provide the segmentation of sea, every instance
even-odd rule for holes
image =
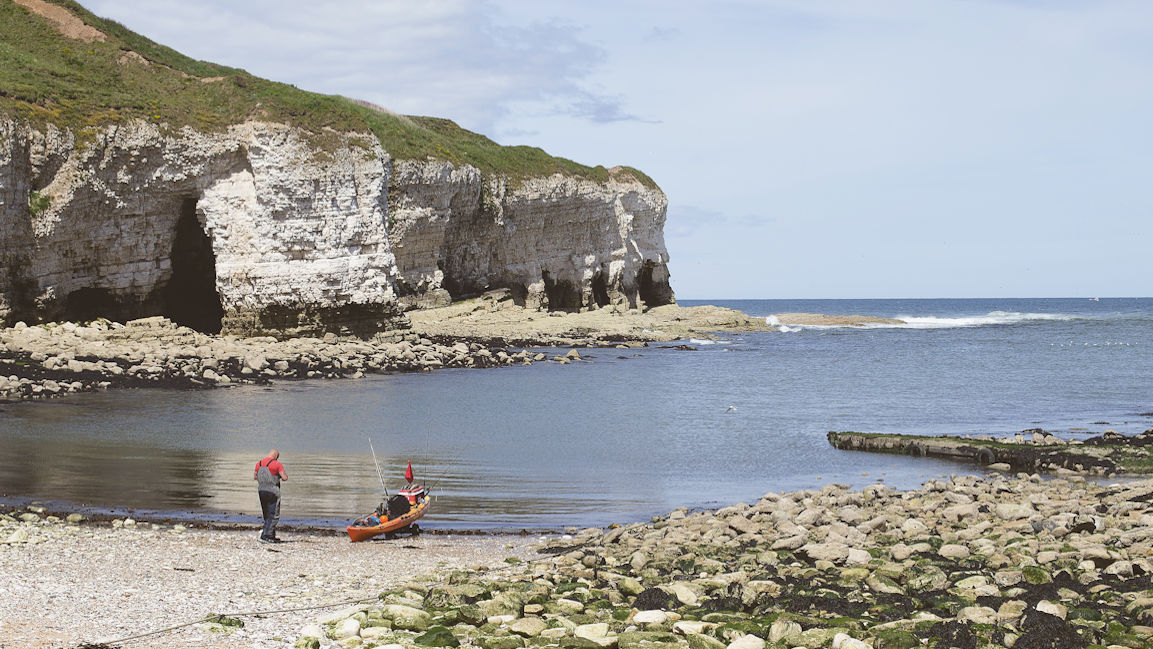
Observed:
[[[203,391],[139,390],[82,394],[48,402],[0,404],[0,503],[43,503],[54,510],[243,524],[259,520],[252,466],[273,446],[287,468],[282,515],[285,524],[340,528],[400,487],[407,464],[435,498],[423,527],[447,531],[549,531],[645,521],[679,507],[702,509],[755,501],[767,492],[815,489],[837,482],[857,489],[875,483],[911,489],[934,477],[985,472],[979,466],[942,460],[835,450],[827,442],[828,431],[1005,436],[1036,427],[1068,439],[1083,439],[1110,429],[1132,436],[1153,427],[1153,298],[1056,299],[682,300],[681,305],[713,304],[738,309],[772,323],[770,332],[732,333],[634,349],[588,349],[576,363],[375,375],[360,379],[295,381]],[[905,324],[856,327],[782,326],[773,316],[786,311],[899,318]]]

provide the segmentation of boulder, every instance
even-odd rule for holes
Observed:
[[[547,624],[543,619],[533,616],[528,616],[515,621],[509,627],[510,632],[526,637],[534,637],[539,636],[542,631],[547,628]]]
[[[765,645],[765,640],[753,634],[746,634],[735,639],[727,645],[727,649],[764,649]]]

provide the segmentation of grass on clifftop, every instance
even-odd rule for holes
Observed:
[[[657,187],[644,173],[625,167],[610,170],[600,166],[592,167],[549,155],[535,146],[503,146],[441,118],[400,116],[366,106],[343,97],[306,92],[293,86],[258,78],[240,69],[195,60],[133,32],[118,23],[95,16],[72,0],[47,0],[66,9],[107,36],[105,41],[86,42],[63,36],[51,21],[9,0],[0,0],[0,103],[0,113],[39,124],[50,123],[79,132],[88,127],[99,127],[138,118],[175,128],[190,126],[201,131],[220,131],[248,120],[283,122],[313,133],[322,144],[328,129],[343,132],[372,132],[394,158],[422,160],[432,158],[474,165],[483,171],[516,179],[560,173],[604,182],[616,174],[636,179],[648,187]]]

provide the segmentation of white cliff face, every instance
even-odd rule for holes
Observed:
[[[519,301],[541,308],[574,309],[615,304],[632,306],[665,304],[674,301],[669,285],[663,231],[667,201],[661,190],[649,188],[623,173],[605,183],[559,175],[529,179],[511,190],[504,179],[485,179],[472,167],[457,168],[450,163],[402,161],[394,164],[394,187],[390,203],[390,234],[397,257],[400,286],[424,290],[444,288],[454,295],[473,294],[493,287],[511,288]]]
[[[220,133],[171,131],[141,120],[107,128],[78,142],[75,134],[50,127],[38,129],[0,117],[0,324],[10,325],[17,320],[84,319],[100,316],[123,319],[162,314],[205,331],[300,333],[341,329],[376,330],[404,324],[397,296],[410,303],[443,303],[448,298],[506,286],[527,305],[571,309],[608,304],[653,305],[671,302],[663,235],[666,201],[663,193],[621,173],[605,184],[558,175],[510,185],[504,178],[486,178],[474,167],[443,162],[392,161],[372,135],[326,133],[323,148],[308,135],[285,125],[249,122]]]
[[[307,328],[313,315],[322,319],[324,310],[344,310],[346,318],[383,320],[393,314],[395,266],[385,228],[388,157],[374,140],[348,135],[330,152],[316,149],[296,130],[277,124],[246,123],[217,135],[185,129],[169,134],[142,120],[106,129],[93,141],[78,147],[72,134],[51,129],[43,133],[0,119],[0,132],[6,145],[0,152],[0,234],[5,235],[0,266],[0,318],[86,316],[85,310],[126,318],[178,310],[187,293],[165,294],[168,286],[206,284],[217,297],[226,322],[245,330]],[[210,255],[195,252],[196,242],[177,242],[178,223],[183,215],[196,219],[191,235],[205,238]],[[47,198],[47,207],[28,206],[32,191]],[[180,269],[178,248],[188,248],[192,259]]]

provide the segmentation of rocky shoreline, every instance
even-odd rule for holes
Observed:
[[[583,360],[578,347],[632,348],[693,335],[712,337],[708,331],[743,331],[765,329],[764,321],[732,310],[713,307],[659,307],[646,312],[605,309],[572,313],[539,311],[515,306],[507,291],[497,291],[446,308],[412,312],[413,329],[382,332],[367,339],[335,336],[293,338],[218,336],[201,333],[158,316],[118,323],[102,319],[82,324],[68,322],[28,325],[22,322],[0,332],[0,401],[38,400],[79,392],[124,388],[165,387],[180,389],[204,389],[231,385],[318,378],[358,378],[371,373],[428,371],[441,368],[483,368]],[[534,347],[570,347],[566,353],[549,355]]]
[[[2,634],[17,646],[67,646],[76,641],[158,629],[169,623],[250,606],[262,611],[289,603],[357,601],[347,606],[283,614],[216,619],[122,646],[273,647],[440,647],[602,649],[818,649],[1007,648],[1020,649],[1149,647],[1153,633],[1153,479],[1106,486],[1075,477],[1047,480],[1025,473],[984,478],[961,476],[929,481],[920,489],[898,491],[877,483],[856,492],[842,485],[778,494],[712,511],[676,510],[651,522],[587,529],[537,544],[529,539],[419,537],[386,543],[350,544],[338,537],[305,536],[301,543],[277,546],[277,555],[251,542],[252,532],[194,530],[122,523],[118,527],[47,518],[33,510],[0,517],[0,587],[21,597],[3,599],[5,625]],[[26,626],[30,613],[25,602],[50,602],[58,611],[37,630]],[[197,581],[169,588],[155,581],[184,568],[205,572]],[[278,571],[272,585],[249,594],[254,565]],[[83,571],[86,588],[65,587],[63,570]],[[134,554],[132,567],[106,559],[125,550]],[[429,556],[452,547],[453,558],[437,566]]]
[[[961,477],[929,481],[920,489],[900,492],[878,484],[856,492],[836,484],[817,490],[767,495],[757,502],[702,512],[677,510],[650,523],[587,530],[538,547],[539,558],[495,571],[459,571],[446,580],[386,590],[377,601],[322,616],[296,634],[296,647],[368,647],[473,646],[489,649],[556,646],[565,649],[752,649],[796,647],[845,649],[984,648],[1149,647],[1153,637],[1153,480],[1103,487],[1078,478],[1044,481],[1034,474],[991,478]]]
[[[411,332],[386,332],[367,340],[339,337],[278,339],[270,337],[243,338],[202,334],[158,316],[121,324],[100,320],[81,325],[69,322],[29,326],[19,322],[14,328],[0,330],[0,400],[10,401],[43,399],[70,393],[120,388],[163,387],[183,389],[204,389],[239,384],[267,383],[278,379],[357,378],[369,373],[426,371],[447,367],[476,368],[509,366],[550,360],[544,352],[511,349],[458,340],[438,343]],[[551,360],[566,363],[581,357],[575,350]]]

